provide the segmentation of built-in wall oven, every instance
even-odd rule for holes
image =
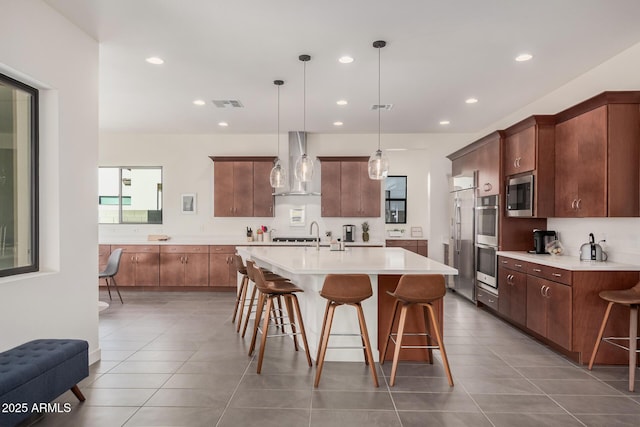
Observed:
[[[479,287],[487,289],[497,294],[497,247],[493,246],[476,243],[476,282]]]
[[[476,285],[497,294],[497,261],[499,218],[499,210],[498,195],[480,197],[477,199],[476,208],[476,238],[475,247]]]
[[[498,195],[479,197],[476,204],[476,242],[482,244],[494,246],[498,246],[498,220],[499,216]]]

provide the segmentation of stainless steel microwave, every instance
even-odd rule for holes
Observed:
[[[534,212],[534,208],[533,204],[534,200],[534,174],[529,174],[508,179],[506,191],[506,212],[507,216],[516,217],[533,217]]]

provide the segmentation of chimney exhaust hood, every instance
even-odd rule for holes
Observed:
[[[307,152],[307,135],[305,132],[297,131],[290,131],[288,134],[288,167],[289,191],[277,192],[273,193],[274,196],[321,196],[320,192],[313,191],[307,188],[309,187],[313,187],[313,182],[308,183],[299,181],[295,176],[294,170],[297,159]]]

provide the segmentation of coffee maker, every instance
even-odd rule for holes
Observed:
[[[356,227],[355,225],[347,224],[348,225],[343,225],[343,241],[346,242],[353,242],[355,241],[355,237]]]
[[[551,230],[539,230],[537,229],[533,231],[534,252],[533,250],[532,253],[539,254],[549,254],[546,249],[546,245],[550,242],[557,239],[557,235],[555,231]]]

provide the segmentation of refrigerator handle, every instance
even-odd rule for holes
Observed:
[[[456,217],[456,234],[455,238],[456,244],[456,251],[460,252],[462,248],[461,241],[461,208],[459,203],[456,203],[456,209],[455,213]]]

